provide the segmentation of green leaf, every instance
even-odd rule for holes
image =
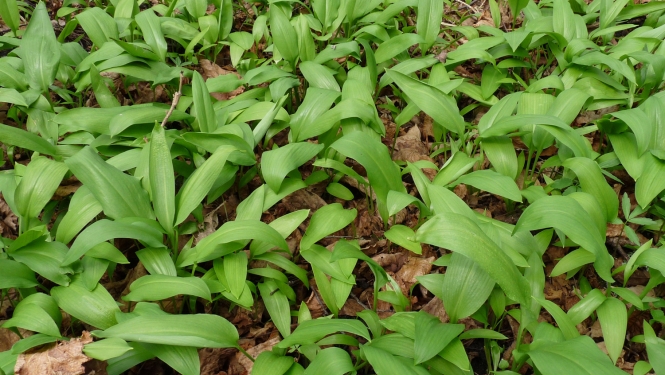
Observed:
[[[451,131],[457,134],[464,134],[464,120],[460,114],[455,101],[451,96],[445,94],[436,88],[416,80],[394,70],[387,70],[386,73],[413,102],[436,122]]]
[[[142,189],[139,181],[133,177],[125,174],[105,162],[90,147],[86,147],[64,162],[79,180],[88,187],[103,208],[105,214],[111,218],[118,219],[125,217],[143,217],[151,219],[154,217],[146,191]]]
[[[291,333],[290,324],[291,326],[291,317],[288,299],[280,289],[275,281],[271,280],[266,280],[265,282],[257,284],[261,297],[270,316],[273,322],[283,337],[288,337]]]
[[[294,345],[298,345],[313,344],[330,334],[341,332],[347,332],[361,337],[370,340],[369,332],[364,324],[357,320],[327,319],[323,318],[321,319],[308,320],[301,323],[292,334],[276,345],[279,348],[287,348]]]
[[[162,240],[162,233],[153,227],[149,227],[139,221],[133,223],[129,220],[125,221],[111,221],[106,219],[102,219],[94,223],[85,229],[75,240],[65,258],[62,262],[63,265],[69,265],[77,260],[93,247],[103,242],[117,238],[130,238],[139,240],[145,242],[148,246],[157,247],[163,247]]]
[[[118,29],[114,19],[100,7],[91,7],[75,16],[86,34],[97,47],[102,47],[103,44],[114,39],[118,39]]]
[[[164,61],[166,56],[167,48],[167,44],[162,31],[160,20],[151,9],[150,9],[139,12],[134,18],[135,21],[141,30],[145,41],[160,58],[160,61]]]
[[[66,267],[61,267],[61,263],[66,254],[68,249],[66,245],[58,242],[46,242],[42,240],[36,240],[12,252],[12,257],[16,260],[26,265],[43,277],[59,285],[68,285],[70,280],[66,273],[73,273],[73,269]]]
[[[384,233],[385,237],[396,244],[405,248],[417,254],[422,254],[422,249],[420,243],[414,240],[415,234],[412,229],[407,226],[401,225],[393,225],[389,230]]]
[[[440,322],[438,318],[434,317],[423,311],[419,311],[415,316],[415,351],[414,364],[418,364],[429,360],[440,352],[456,337],[464,331],[464,324],[445,324]]]
[[[228,285],[231,292],[236,298],[240,298],[241,295],[246,285],[248,260],[247,255],[243,250],[242,251],[224,256],[224,269]]]
[[[547,196],[537,200],[526,209],[516,224],[514,232],[522,230],[534,230],[552,227],[560,230],[567,235],[570,239],[595,255],[595,268],[599,275],[606,281],[613,282],[610,272],[613,262],[604,245],[604,233],[600,233],[592,218],[577,201],[569,197],[563,196]]]
[[[46,311],[42,304],[46,303],[52,308],[59,314],[61,314],[57,306],[50,296],[39,293],[26,297],[17,305],[11,318],[5,321],[2,325],[3,328],[19,327],[28,330],[45,334],[56,337],[60,337],[60,329],[58,325],[51,315]],[[58,315],[61,321],[62,316]]]
[[[403,33],[391,38],[387,41],[380,44],[374,54],[377,64],[387,61],[405,51],[412,45],[426,42],[420,35],[411,33]]]
[[[90,68],[90,76],[91,84],[95,97],[101,108],[108,108],[119,107],[120,105],[117,99],[110,91],[96,67],[94,64]]]
[[[605,344],[610,357],[615,365],[620,355],[624,345],[627,327],[627,317],[626,304],[615,298],[609,297],[598,307],[597,312],[603,334]]]
[[[11,29],[14,34],[16,34],[19,27],[19,23],[20,21],[19,16],[18,1],[4,1],[0,3],[0,16],[6,25]]]
[[[266,184],[275,192],[279,192],[282,183],[287,174],[293,170],[299,167],[308,161],[321,151],[324,147],[323,145],[304,142],[288,144],[275,150],[264,152],[261,158],[261,171]]]
[[[564,273],[577,269],[586,264],[593,263],[597,257],[592,253],[583,249],[577,249],[570,252],[560,260],[552,270],[550,276],[555,277]]]
[[[341,91],[340,87],[330,69],[317,63],[310,61],[304,61],[299,66],[302,74],[305,79],[310,85],[310,87],[315,87],[328,90]]]
[[[201,202],[208,193],[217,178],[219,172],[226,162],[230,154],[237,149],[232,146],[221,146],[198,168],[195,171],[186,181],[176,197],[177,217],[176,215],[175,225],[182,223],[189,215]]]
[[[343,349],[335,347],[330,347],[320,351],[303,373],[303,375],[312,375],[325,373],[332,375],[341,375],[349,373],[353,373],[355,369],[348,352]]]
[[[14,146],[52,156],[56,155],[57,153],[56,147],[44,139],[34,134],[21,129],[12,127],[0,123],[0,138],[4,144],[14,145]]]
[[[574,59],[572,63],[586,66],[601,65],[607,65],[612,71],[620,74],[635,85],[636,83],[635,72],[625,63],[607,54],[597,51],[592,51]]]
[[[217,120],[212,105],[212,101],[210,95],[201,75],[198,72],[194,71],[192,81],[193,102],[193,106],[191,114],[196,118],[195,122],[198,126],[201,132],[207,133],[212,132],[217,129]]]
[[[109,123],[109,135],[116,136],[136,124],[151,124],[157,121],[161,123],[169,109],[159,106],[132,106],[130,107],[124,107],[124,111],[112,117]],[[171,121],[176,121],[189,118],[191,117],[180,111],[174,110],[169,119]]]
[[[62,286],[51,288],[51,294],[60,308],[72,316],[86,323],[98,328],[104,329],[113,326],[117,323],[116,317],[116,313],[120,313],[120,309],[113,298],[103,286],[99,284],[91,291],[86,288],[79,282],[74,282],[66,287]]]
[[[280,7],[275,6],[270,8],[269,16],[270,22],[270,29],[275,46],[283,58],[289,62],[294,67],[298,54],[297,33]]]
[[[83,347],[83,353],[89,357],[102,361],[105,361],[112,358],[118,357],[131,350],[133,350],[133,348],[127,344],[127,342],[119,338],[108,338],[110,339],[105,339],[88,344]]]
[[[604,353],[601,352],[592,339],[587,336],[580,336],[573,339],[550,345],[543,345],[535,349],[528,352],[536,367],[543,375],[556,375],[560,374],[581,375],[594,375],[598,374],[617,375],[625,375],[625,373],[614,366]]]
[[[171,345],[149,344],[141,344],[144,348],[171,367],[179,373],[183,375],[199,375],[201,366],[197,348],[192,347]]]
[[[74,194],[70,201],[67,213],[64,216],[58,227],[56,235],[56,241],[67,244],[93,219],[102,211],[102,207],[87,186],[81,186]]]
[[[451,322],[456,322],[460,319],[470,316],[478,310],[483,305],[490,295],[494,287],[495,283],[494,279],[486,272],[482,268],[478,263],[467,257],[458,253],[453,253],[446,271],[446,275],[440,288],[442,288],[435,292],[440,294],[446,311],[450,317]]]
[[[14,199],[19,214],[26,219],[37,217],[45,206],[53,196],[68,169],[65,164],[48,159],[44,157],[34,157],[30,162],[26,168],[23,177],[19,183],[14,194]]]
[[[518,171],[518,163],[517,158],[513,144],[510,138],[504,136],[502,137],[494,137],[483,139],[481,142],[483,150],[497,172],[512,179],[516,179]]]
[[[512,200],[518,202],[522,202],[522,197],[519,188],[512,178],[500,174],[491,170],[478,170],[462,176],[453,183],[455,185],[463,183],[474,187]]]
[[[643,170],[640,176],[636,181],[635,186],[635,197],[639,205],[644,208],[648,206],[655,197],[665,189],[665,162],[655,157],[651,154],[647,153],[642,164]]]
[[[459,214],[443,213],[433,217],[419,228],[415,240],[458,252],[474,261],[501,286],[508,297],[520,303],[527,303],[530,294],[528,284],[509,257],[488,237],[475,222],[468,218]]]
[[[665,342],[656,335],[654,330],[648,323],[647,321],[643,321],[644,333],[644,337],[648,356],[650,363],[653,367],[654,370],[657,375],[662,375],[665,370]]]
[[[284,375],[294,363],[294,359],[291,357],[278,355],[271,351],[264,351],[259,354],[254,363],[252,370],[252,373],[256,375]]]
[[[596,197],[602,207],[606,222],[612,222],[617,216],[619,203],[616,194],[610,185],[606,181],[597,163],[587,158],[574,157],[576,158],[569,158],[564,161],[564,166],[573,170],[579,179],[582,190]]]
[[[226,222],[217,230],[199,242],[195,248],[179,257],[177,263],[178,268],[193,264],[195,262],[201,262],[213,259],[216,257],[225,255],[240,249],[236,247],[232,247],[228,252],[216,254],[217,249],[221,245],[243,240],[258,239],[276,246],[288,252],[288,246],[281,234],[268,225],[258,220],[237,220]],[[217,256],[210,258],[213,255]]]
[[[166,299],[178,295],[187,295],[196,296],[211,301],[210,291],[207,285],[202,279],[195,277],[182,277],[163,275],[145,275],[133,282],[130,286],[130,293],[123,297],[124,300],[131,301],[156,301]]]
[[[541,297],[532,297],[539,302],[538,303],[546,309],[555,320],[564,337],[569,340],[573,339],[580,335],[575,325],[568,315],[557,305],[554,303]]]
[[[301,240],[300,247],[301,251],[308,249],[317,242],[326,236],[344,228],[352,222],[356,217],[357,213],[357,209],[345,210],[341,204],[337,203],[333,203],[322,207],[313,214],[309,224]]]
[[[421,45],[420,48],[423,54],[434,44],[441,28],[441,24],[443,12],[443,2],[436,0],[418,0],[418,13],[416,26],[417,32],[424,41]]]
[[[101,332],[95,332],[95,336],[105,338],[119,338],[129,341],[138,341],[144,343],[198,347],[225,348],[237,347],[238,334],[235,328],[230,322],[218,315],[208,314],[174,315],[161,315],[157,318],[152,314],[138,316],[121,322]]]
[[[145,248],[136,252],[136,254],[139,259],[148,272],[153,275],[158,274],[158,275],[177,276],[177,271],[170,254],[170,250],[166,248]]]
[[[387,203],[387,197],[390,190],[401,192],[406,191],[401,181],[399,169],[391,159],[388,149],[380,142],[372,138],[364,132],[352,132],[339,139],[330,146],[345,156],[353,159],[365,167],[368,178],[374,189],[379,203],[379,210],[384,221],[388,220]]]
[[[9,259],[0,259],[0,271],[3,276],[0,280],[0,289],[17,288],[30,288],[38,285],[34,272],[30,268],[23,264]]]
[[[339,183],[335,182],[331,182],[326,187],[326,191],[333,196],[340,199],[345,200],[354,200],[354,193],[345,186]]]
[[[377,375],[385,375],[400,374],[413,375],[420,374],[416,370],[415,366],[411,365],[406,361],[401,361],[399,358],[384,350],[376,348],[370,345],[363,345],[361,348],[367,360]]]
[[[59,43],[56,38],[45,3],[41,2],[35,7],[27,27],[23,36],[21,47],[22,54],[21,55],[24,67],[24,71],[29,81],[30,87],[41,92],[47,92],[54,80],[57,72],[61,54]]]
[[[164,128],[155,123],[150,144],[149,167],[149,177],[153,203],[156,215],[159,222],[167,233],[172,233],[175,214],[175,178],[170,149],[165,136]]]

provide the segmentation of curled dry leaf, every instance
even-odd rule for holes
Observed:
[[[403,289],[402,292],[408,296],[411,286],[417,282],[416,277],[429,274],[432,268],[432,263],[436,257],[424,258],[414,256],[409,258],[406,264],[402,267],[399,270],[396,274],[397,281]]]

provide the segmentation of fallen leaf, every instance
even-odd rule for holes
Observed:
[[[75,338],[68,341],[62,341],[50,346],[48,350],[19,355],[14,370],[15,375],[37,375],[52,374],[56,375],[63,374],[72,375],[87,374],[86,370],[83,364],[92,360],[82,352],[83,346],[93,341],[89,332],[84,331],[81,338]],[[95,371],[95,375],[100,373]]]
[[[271,350],[276,344],[280,342],[280,337],[277,335],[267,341],[250,348],[247,351],[247,353],[256,359],[260,353]],[[251,373],[254,363],[242,353],[238,352],[236,355],[238,362],[246,369],[248,373]]]
[[[402,292],[409,296],[409,291],[412,285],[416,283],[417,281],[416,277],[429,274],[432,268],[432,263],[435,259],[435,257],[425,258],[413,256],[408,259],[406,264],[402,267],[399,270],[396,274],[397,281],[403,288]]]
[[[449,317],[446,312],[442,301],[437,297],[433,297],[427,304],[422,307],[422,311],[424,311],[438,318],[443,323],[449,322]]]

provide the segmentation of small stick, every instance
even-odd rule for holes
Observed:
[[[179,87],[178,90],[174,95],[171,107],[170,108],[166,114],[164,119],[161,124],[161,127],[165,127],[166,124],[169,118],[177,105],[182,94],[182,89],[184,78],[184,74],[182,70],[180,73]]]

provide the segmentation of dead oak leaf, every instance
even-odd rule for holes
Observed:
[[[89,332],[84,331],[81,338],[75,338],[68,341],[62,341],[51,347],[47,350],[28,354],[24,353],[18,357],[14,370],[15,375],[42,375],[46,374],[59,375],[71,375],[86,374],[86,370],[83,363],[93,360],[82,353],[83,346],[93,341]]]

